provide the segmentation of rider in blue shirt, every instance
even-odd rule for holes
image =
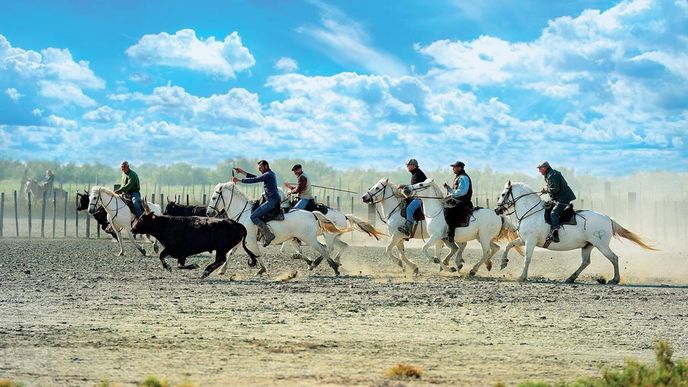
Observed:
[[[406,208],[406,222],[398,228],[398,230],[408,236],[410,236],[414,223],[414,214],[422,204],[421,199],[416,197],[410,201]],[[411,175],[411,185],[426,181],[427,177],[419,167],[416,159],[410,159],[407,163],[407,168]],[[402,184],[399,188],[403,188]]]
[[[268,246],[275,237],[266,223],[261,220],[262,216],[280,206],[280,198],[277,186],[275,173],[269,167],[269,163],[265,160],[260,160],[257,164],[261,175],[257,176],[249,173],[240,168],[234,168],[235,172],[246,174],[246,178],[240,179],[235,177],[231,180],[235,183],[240,182],[245,184],[264,183],[264,194],[266,201],[251,213],[250,219],[261,231],[263,235],[263,246]]]

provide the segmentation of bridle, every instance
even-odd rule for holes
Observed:
[[[95,210],[99,202],[103,208],[107,211],[108,207],[112,201],[116,199],[117,195],[113,194],[107,204],[104,204],[102,197],[102,191],[99,190],[95,202],[89,204],[89,213],[93,214],[97,211]],[[113,219],[117,217],[120,207],[116,202],[115,214],[111,218]],[[125,202],[123,208],[127,205]]]
[[[514,196],[512,188],[514,187],[511,185],[508,190],[504,198],[511,197],[511,201],[507,203],[503,202],[504,203],[498,205],[496,211],[505,211],[509,208],[513,206],[514,208],[512,212],[504,214],[508,216],[515,214],[520,227],[521,221],[528,217],[537,213],[544,210],[544,206],[534,212],[533,210],[543,203],[540,201],[533,206],[522,215],[524,216],[519,216],[516,211],[516,204],[518,200],[524,197],[531,195],[540,195],[536,192],[531,192],[520,195],[517,197]]]
[[[217,196],[217,198],[214,205],[209,205],[208,208],[214,211],[218,214],[221,212],[218,209],[221,199],[224,210],[229,215],[229,209],[232,203],[235,189],[235,184],[232,184],[231,194],[230,197],[228,206],[225,202],[223,193],[224,187],[219,188],[215,193]],[[246,210],[250,201],[247,200],[244,206],[238,215],[229,219],[236,221],[238,221]]]
[[[366,194],[370,195],[371,201],[369,204],[375,205],[384,201],[389,198],[396,197],[392,189],[391,195],[386,197],[384,195],[380,200],[375,200],[375,197],[382,192],[386,192],[385,191],[388,185],[387,183],[383,183],[381,188],[375,192],[371,194],[370,189]],[[400,207],[404,202],[402,199],[390,212],[384,219],[377,206],[375,206],[376,211],[379,218],[383,223],[387,224],[387,222],[390,218]]]

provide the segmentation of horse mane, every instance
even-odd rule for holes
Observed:
[[[393,183],[388,180],[387,179],[388,186],[392,189],[392,193],[394,197],[402,199],[406,198],[405,197],[399,188],[399,185]]]
[[[438,185],[433,179],[430,184],[430,185],[433,189],[437,198],[444,198],[444,194],[442,193],[441,189]]]
[[[245,201],[249,201],[248,197],[236,186],[236,184],[230,181],[230,182],[223,183],[219,183],[216,187],[216,191],[220,190],[224,190],[226,189],[230,191],[233,191],[235,195],[236,193],[241,199],[242,197]]]
[[[103,186],[95,186],[91,188],[93,190],[104,193],[114,196],[120,196],[117,194],[113,191]]]
[[[515,186],[516,186],[528,191],[535,192],[532,188],[525,183],[521,182],[513,182],[511,183],[512,187]]]

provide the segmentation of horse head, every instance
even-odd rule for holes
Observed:
[[[375,197],[381,193],[385,191],[385,190],[389,184],[389,180],[386,178],[382,178],[375,184],[368,189],[368,190],[361,198],[364,203],[372,203],[375,201]]]

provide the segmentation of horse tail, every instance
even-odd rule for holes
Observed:
[[[377,240],[379,240],[381,236],[385,236],[386,234],[376,229],[373,225],[368,222],[364,221],[363,219],[359,218],[352,214],[345,214],[345,216],[352,228],[356,228],[361,231],[373,237]]]
[[[250,267],[255,267],[257,264],[257,255],[250,251],[247,246],[245,241],[248,234],[246,229],[244,226],[239,223],[236,223],[240,225],[241,225],[242,235],[242,246],[245,251],[249,256],[247,263]]]
[[[507,216],[500,215],[502,226],[498,235],[493,239],[495,242],[501,240],[506,239],[510,242],[520,238],[516,227],[511,222]],[[525,256],[525,252],[522,246],[513,246],[521,256]]]
[[[313,211],[312,213],[315,217],[318,222],[320,228],[325,232],[333,234],[340,234],[352,231],[352,228],[346,228],[340,229],[329,219],[320,211]]]
[[[640,236],[622,226],[613,219],[611,219],[612,225],[612,233],[617,239],[622,238],[628,239],[638,245],[642,248],[646,250],[656,251],[659,250],[651,246],[644,242]]]

